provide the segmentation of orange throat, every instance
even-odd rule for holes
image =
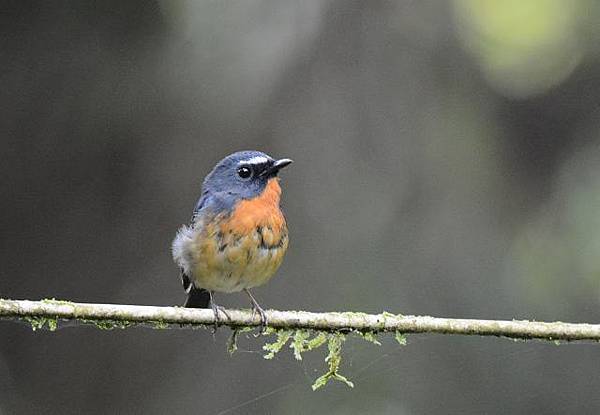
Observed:
[[[224,233],[231,232],[239,234],[247,234],[254,231],[258,227],[269,227],[278,234],[285,225],[285,219],[279,207],[281,191],[278,178],[270,178],[262,193],[253,199],[243,200],[238,203],[228,220],[223,222],[220,229]]]

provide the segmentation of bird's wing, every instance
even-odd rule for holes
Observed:
[[[206,211],[210,211],[210,214],[217,214],[225,212],[230,212],[233,208],[237,199],[235,196],[228,192],[210,192],[212,193],[204,192],[198,201],[194,210],[191,221],[192,225],[194,225],[196,218]]]
[[[190,226],[193,226],[196,220],[200,213],[206,206],[210,204],[210,201],[211,197],[207,192],[203,192],[201,196],[197,202],[194,208],[190,222]]]

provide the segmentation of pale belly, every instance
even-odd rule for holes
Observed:
[[[275,273],[281,264],[288,245],[287,229],[283,229],[274,237],[270,228],[260,228],[244,237],[236,237],[231,234],[223,235],[216,232],[199,232],[191,237],[185,247],[187,260],[184,269],[197,287],[220,292],[235,292],[265,284]]]

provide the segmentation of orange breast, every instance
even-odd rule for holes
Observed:
[[[192,250],[194,259],[193,279],[198,287],[221,292],[232,292],[261,285],[268,281],[280,266],[288,246],[288,233],[285,219],[279,207],[281,190],[277,178],[270,179],[265,189],[261,195],[251,200],[243,200],[238,203],[231,214],[216,217],[203,224],[202,231],[196,236]]]
[[[273,178],[268,181],[267,185],[261,195],[253,199],[240,201],[234,209],[229,219],[222,222],[221,227],[221,232],[225,235],[229,233],[236,235],[247,235],[253,233],[258,228],[264,228],[263,239],[268,245],[277,245],[280,241],[283,235],[286,225],[284,216],[281,211],[279,206],[281,191],[277,178]]]

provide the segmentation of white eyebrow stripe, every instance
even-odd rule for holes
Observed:
[[[240,164],[263,164],[268,162],[270,160],[269,159],[263,156],[256,156],[249,159],[240,161]]]

